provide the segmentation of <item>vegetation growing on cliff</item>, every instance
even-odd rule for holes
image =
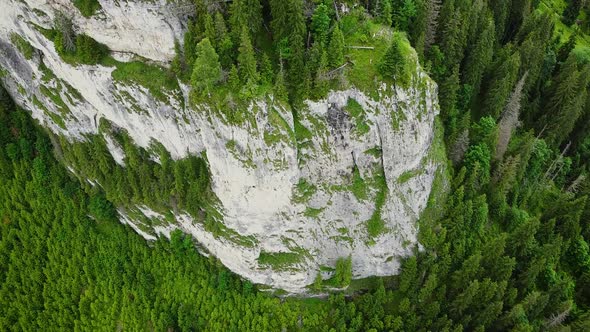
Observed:
[[[421,251],[403,261],[401,274],[392,280],[378,279],[369,291],[345,299],[342,294],[332,294],[328,301],[288,299],[285,303],[261,293],[247,281],[241,281],[213,261],[197,255],[190,240],[175,232],[171,241],[158,240],[150,245],[116,222],[113,203],[128,201],[161,204],[173,196],[181,207],[200,213],[209,180],[199,158],[175,164],[150,162],[147,153],[124,143],[127,169],[114,165],[101,141],[84,148],[69,148],[58,156],[76,164],[86,177],[96,179],[106,191],[74,181],[53,157],[49,139],[3,95],[0,110],[0,276],[1,330],[126,328],[132,330],[210,330],[463,331],[582,331],[590,329],[590,206],[586,203],[590,188],[590,101],[588,94],[590,62],[587,56],[588,6],[582,1],[422,0],[336,1],[350,10],[347,15],[330,1],[276,0],[234,0],[231,5],[195,0],[195,15],[176,64],[180,77],[200,63],[195,48],[207,37],[221,67],[236,87],[257,85],[285,91],[293,104],[311,95],[314,89],[340,84],[345,76],[364,90],[374,86],[378,71],[395,81],[408,73],[399,55],[406,40],[386,38],[390,27],[406,33],[420,60],[439,85],[441,113],[453,176],[448,200],[434,202],[446,208],[440,217],[427,214],[420,222]],[[335,285],[349,284],[352,261],[344,259],[338,262]],[[261,259],[271,265],[293,260],[293,256],[262,255]],[[381,234],[378,212],[368,222],[368,233]],[[315,189],[301,182],[298,199],[308,200]],[[73,44],[62,34],[61,45],[66,50]],[[375,49],[350,49],[346,46],[365,46]],[[295,136],[312,135],[299,129]],[[315,288],[322,289],[321,275]],[[257,90],[247,89],[242,96]]]

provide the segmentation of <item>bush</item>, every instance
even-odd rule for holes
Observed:
[[[87,35],[81,34],[76,37],[76,56],[79,62],[85,64],[95,64],[100,62],[107,56],[109,51],[107,46],[98,42]]]
[[[73,0],[74,7],[75,6],[76,6],[84,17],[91,17],[95,12],[101,8],[101,6],[98,0]]]
[[[10,40],[25,57],[25,58],[29,60],[32,59],[34,49],[29,42],[28,42],[24,39],[18,34],[14,32],[10,34]]]
[[[334,278],[335,284],[340,287],[344,287],[349,285],[352,280],[352,260],[350,256],[346,258],[339,258],[336,263],[336,268]]]

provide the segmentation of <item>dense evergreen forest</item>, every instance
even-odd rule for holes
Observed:
[[[590,188],[590,130],[590,3],[582,0],[308,0],[236,0],[229,2],[195,0],[188,31],[164,81],[179,79],[192,84],[195,101],[226,101],[232,90],[240,100],[271,92],[294,106],[307,98],[321,98],[327,91],[350,83],[367,90],[375,83],[359,74],[357,69],[395,84],[407,84],[412,69],[406,61],[407,41],[416,49],[420,62],[439,85],[439,98],[451,179],[445,195],[433,195],[420,223],[421,251],[404,261],[400,276],[370,280],[367,291],[331,294],[325,299],[280,298],[260,291],[258,287],[233,275],[212,257],[200,256],[190,238],[176,231],[171,238],[147,242],[118,221],[115,205],[135,200],[161,201],[174,189],[183,208],[198,210],[206,203],[208,180],[205,162],[197,157],[161,165],[140,162],[142,151],[125,148],[138,158],[127,173],[101,162],[91,163],[91,156],[108,154],[100,141],[94,151],[56,152],[60,146],[0,89],[0,309],[0,330],[53,330],[310,331],[590,331],[590,204],[586,204]],[[60,18],[61,24],[47,34],[55,40],[57,51],[73,62],[92,63],[103,61],[109,51],[83,35],[72,37],[67,19]],[[370,44],[374,27],[392,27],[390,43],[370,53],[346,47]],[[105,188],[88,186],[71,175],[62,164],[64,158],[90,177],[100,179]],[[96,0],[75,0],[75,5],[88,17],[101,6]],[[183,182],[196,183],[194,187],[183,186]]]

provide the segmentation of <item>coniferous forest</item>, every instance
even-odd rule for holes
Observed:
[[[400,275],[359,281],[346,291],[318,292],[317,297],[299,298],[268,292],[232,273],[213,257],[199,254],[191,237],[175,230],[169,240],[164,237],[148,242],[118,220],[117,206],[130,202],[161,202],[173,190],[181,207],[196,213],[207,203],[210,177],[201,158],[151,163],[131,143],[124,149],[135,161],[127,168],[116,168],[101,140],[90,146],[63,142],[32,119],[28,111],[17,106],[4,88],[0,90],[0,331],[499,331],[590,331],[590,93],[590,2],[579,0],[236,0],[230,2],[191,0],[190,26],[172,64],[152,84],[178,79],[192,86],[194,100],[221,100],[234,91],[237,100],[271,92],[292,105],[324,96],[328,90],[340,87],[344,78],[326,75],[349,63],[365,61],[349,55],[368,38],[374,25],[393,28],[391,41],[371,61],[382,79],[403,85],[408,84],[413,69],[405,60],[408,42],[416,51],[421,65],[437,83],[450,180],[435,187],[418,226],[421,250],[403,261]],[[83,34],[71,38],[67,18],[47,34],[54,40],[59,54],[69,61],[86,64],[105,61],[109,50]],[[73,164],[86,176],[100,180],[103,186],[90,186],[68,172],[63,161]],[[86,17],[101,7],[97,0],[77,0],[73,2]],[[349,78],[354,85],[373,86],[353,71]],[[348,283],[345,267],[337,277]],[[60,149],[67,143],[71,151]]]

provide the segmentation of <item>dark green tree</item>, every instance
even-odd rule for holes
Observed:
[[[250,40],[248,31],[246,27],[242,27],[242,31],[238,57],[238,68],[242,82],[249,85],[257,85],[259,80],[259,74],[257,70],[257,66],[255,54]]]

